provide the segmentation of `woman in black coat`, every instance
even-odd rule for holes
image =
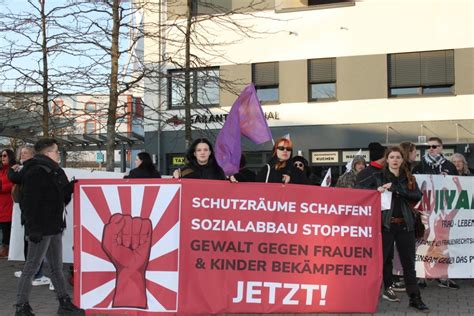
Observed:
[[[246,158],[244,154],[241,154],[241,156],[239,168],[239,172],[229,177],[230,182],[236,183],[237,182],[255,182],[255,179],[256,175],[253,171],[246,167]]]
[[[308,184],[308,180],[302,171],[294,166],[291,159],[293,149],[293,145],[290,139],[284,138],[279,138],[275,143],[273,148],[272,157],[268,164],[261,168],[257,175],[256,182],[279,183]]]
[[[391,208],[382,211],[382,233],[383,255],[384,260],[383,269],[383,281],[384,285],[383,298],[390,301],[401,301],[396,295],[392,288],[392,270],[393,248],[395,243],[400,256],[400,260],[403,268],[406,287],[406,291],[410,298],[409,306],[414,308],[420,311],[427,312],[428,308],[421,299],[420,292],[417,282],[415,268],[416,239],[414,230],[415,226],[415,218],[411,206],[422,199],[422,194],[415,180],[403,158],[403,150],[399,147],[390,147],[385,155],[386,162],[382,171],[374,173],[365,183],[365,189],[376,189],[382,193],[387,190],[392,192]]]
[[[161,175],[156,169],[151,158],[150,154],[146,152],[139,152],[135,161],[136,168],[131,170],[128,176],[124,176],[124,178],[161,178]]]
[[[182,168],[178,169],[173,172],[173,177],[176,178],[205,179],[220,180],[225,180],[225,175],[221,167],[218,165],[214,155],[212,144],[205,138],[195,139],[188,150],[186,156],[187,164]]]

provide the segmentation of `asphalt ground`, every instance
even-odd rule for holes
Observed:
[[[424,301],[429,307],[431,311],[429,315],[450,315],[448,316],[474,315],[474,279],[468,279],[464,280],[456,280],[460,286],[459,290],[440,288],[435,280],[428,281],[428,287],[422,290],[422,297]],[[0,259],[0,316],[10,316],[14,315],[14,308],[18,279],[14,275],[15,271],[21,270],[23,263],[16,261],[9,261],[5,259]],[[54,291],[50,291],[47,285],[33,287],[30,299],[30,304],[33,308],[33,312],[38,316],[48,316],[55,315],[58,307],[58,302]],[[380,299],[376,315],[420,315],[422,314],[408,307],[408,296],[403,292],[398,294],[402,302],[397,303],[390,302]],[[64,266],[64,272],[68,277],[69,269],[68,264]],[[72,287],[68,285],[68,290],[72,298]],[[48,267],[45,267],[45,272],[48,276]],[[282,314],[285,315],[303,315],[301,314]],[[338,315],[336,314],[325,314],[328,315]],[[353,314],[356,315],[365,315],[363,314]]]

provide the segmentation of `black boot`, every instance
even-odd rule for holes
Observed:
[[[58,298],[60,306],[59,307],[57,313],[59,315],[85,315],[85,311],[84,310],[77,307],[73,304],[69,296],[64,296]]]
[[[409,306],[421,312],[428,313],[430,312],[429,308],[426,306],[422,300],[420,295],[418,294],[412,294],[410,295]]]
[[[32,313],[32,309],[28,302],[26,303],[20,304],[16,304],[15,307],[16,307],[15,316],[32,316],[36,315]]]

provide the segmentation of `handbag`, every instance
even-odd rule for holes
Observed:
[[[414,209],[412,209],[414,217],[414,227],[415,237],[416,239],[420,239],[424,237],[425,229],[425,227],[422,221],[420,212]]]

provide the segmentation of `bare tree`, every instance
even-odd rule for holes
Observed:
[[[251,0],[235,2],[231,1],[193,0],[168,0],[168,19],[166,26],[168,36],[163,39],[172,53],[167,55],[164,61],[170,68],[181,70],[181,79],[172,72],[168,72],[168,80],[174,80],[175,85],[170,88],[172,94],[177,94],[182,88],[182,104],[184,108],[185,142],[187,148],[192,141],[192,131],[193,127],[192,112],[208,111],[208,105],[213,102],[211,94],[207,96],[206,85],[214,85],[221,90],[225,90],[237,95],[243,83],[223,79],[218,73],[211,71],[202,71],[202,69],[208,69],[218,60],[224,61],[229,64],[235,63],[226,57],[225,51],[230,46],[237,43],[243,38],[251,38],[270,35],[273,31],[254,28],[256,22],[264,23],[267,18],[257,14],[263,10],[268,9],[270,5],[269,1]],[[235,35],[229,39],[218,35],[222,30],[229,31]],[[185,11],[181,10],[184,3]],[[168,100],[172,105],[174,100]]]
[[[30,113],[37,113],[39,117],[39,122],[42,128],[42,134],[45,136],[54,134],[55,126],[50,126],[52,116],[50,105],[58,94],[67,89],[67,79],[69,75],[65,70],[66,60],[78,54],[71,45],[69,35],[64,25],[71,19],[70,4],[60,5],[55,5],[45,0],[29,0],[25,3],[15,3],[15,6],[3,4],[0,11],[0,82],[3,89],[13,92],[3,99],[6,104],[14,104],[13,108],[22,109]]]

